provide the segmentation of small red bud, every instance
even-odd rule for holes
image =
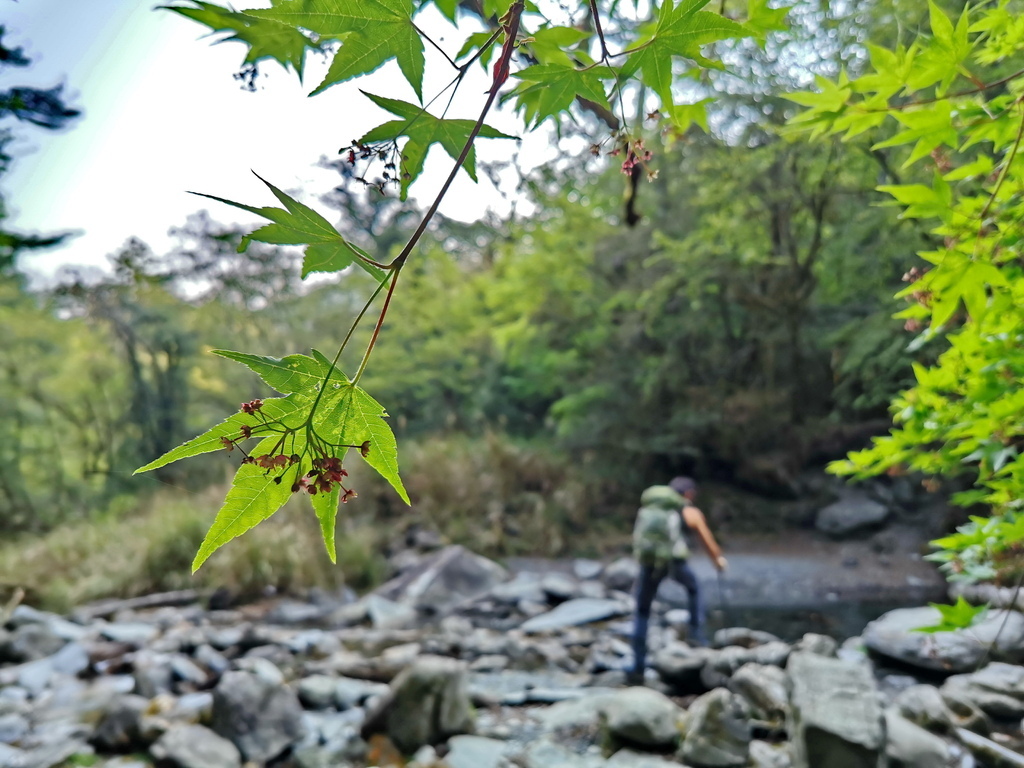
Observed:
[[[367,441],[363,442],[360,447],[360,451],[361,455],[365,458],[370,454],[371,443],[368,439]]]

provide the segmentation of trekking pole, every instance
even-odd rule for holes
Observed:
[[[725,595],[723,576],[723,572],[719,569],[717,572],[717,582],[720,608],[724,611],[728,609],[728,604]]]

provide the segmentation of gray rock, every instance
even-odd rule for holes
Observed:
[[[930,685],[918,684],[901,691],[894,699],[893,704],[898,713],[914,724],[930,730],[945,731],[953,726],[953,716],[938,689]]]
[[[738,669],[729,680],[728,687],[735,693],[739,694],[751,705],[751,709],[761,717],[771,720],[784,720],[788,710],[787,676],[785,671],[775,666],[747,663]]]
[[[629,607],[616,600],[585,598],[577,598],[563,603],[547,613],[532,618],[523,623],[522,630],[528,633],[544,632],[606,620],[629,612]]]
[[[537,691],[561,692],[565,694],[560,698],[574,698],[582,694],[584,686],[588,683],[587,677],[556,670],[535,671],[515,670],[505,670],[498,672],[475,672],[470,674],[469,688],[471,699],[480,706],[521,705],[528,702]]]
[[[228,659],[208,644],[203,644],[196,648],[193,656],[195,661],[207,669],[216,676],[218,677],[230,668],[230,663]]]
[[[665,612],[663,618],[664,624],[678,630],[689,630],[690,612],[686,609],[678,608],[674,608]]]
[[[682,643],[673,643],[653,654],[651,664],[662,680],[675,692],[681,695],[706,692],[707,687],[702,680],[701,674],[704,667],[715,652],[704,648],[692,648]]]
[[[473,730],[474,714],[469,695],[467,669],[464,663],[443,657],[421,656],[394,679],[388,692],[370,709],[362,729],[364,739],[376,733],[385,733],[402,752],[408,754],[425,745],[437,744],[452,736],[469,733]]]
[[[787,668],[791,685],[789,731],[792,742],[795,768],[818,768],[822,766],[843,766],[847,768],[878,768],[884,757],[884,722],[875,682],[868,668],[862,665],[803,652],[791,654]]]
[[[21,768],[27,764],[26,751],[16,747],[0,742],[0,766],[15,768]]]
[[[615,752],[604,764],[609,768],[679,768],[679,763],[651,755],[638,752],[628,749],[622,749]]]
[[[639,565],[633,558],[624,557],[616,560],[606,566],[601,575],[601,581],[610,589],[627,592],[631,591],[640,571]]]
[[[284,684],[284,676],[279,667],[274,663],[268,659],[257,656],[248,656],[243,658],[236,660],[235,664],[238,669],[249,672],[269,684],[278,686]]]
[[[523,768],[585,768],[604,768],[606,762],[598,755],[579,755],[561,744],[557,744],[546,738],[542,738],[528,744],[522,753],[517,758],[515,763]]]
[[[150,751],[156,760],[178,768],[240,768],[242,760],[239,751],[233,743],[200,725],[182,725],[171,728],[153,744]]]
[[[730,646],[736,646],[749,649],[771,642],[779,642],[780,638],[767,632],[740,627],[733,627],[721,629],[715,632],[712,643],[713,648],[724,648]]]
[[[508,748],[507,742],[479,736],[466,735],[452,737],[448,743],[449,751],[444,760],[448,768],[499,768],[502,764],[504,755]]]
[[[362,705],[372,698],[386,694],[390,688],[385,684],[342,677],[335,681],[334,704],[339,710],[348,710]]]
[[[582,581],[597,579],[600,575],[603,569],[603,565],[600,561],[579,558],[573,561],[573,571],[575,576]]]
[[[325,613],[325,607],[308,603],[291,600],[283,600],[274,605],[263,619],[269,623],[287,626],[297,626],[315,623],[321,620]]]
[[[0,743],[4,743],[9,744],[17,742],[29,731],[30,727],[29,721],[22,715],[14,712],[0,716]],[[0,765],[4,764],[0,761]]]
[[[830,636],[814,633],[806,633],[793,647],[793,651],[801,651],[813,653],[828,657],[835,657],[838,649],[838,644],[836,640]]]
[[[445,612],[468,600],[483,595],[507,577],[507,572],[498,564],[456,545],[444,548],[378,589],[375,593],[388,599],[436,612]]]
[[[964,729],[956,729],[956,736],[986,768],[1024,768],[1024,755],[1010,750],[980,735]]]
[[[701,696],[692,703],[689,709],[685,736],[679,754],[684,762],[697,768],[739,768],[748,764],[751,727],[749,721],[749,711],[741,698],[724,689],[716,689]]]
[[[1003,719],[1018,719],[1024,716],[1024,667],[997,662],[993,662],[982,669],[971,674],[952,676],[945,681],[941,690],[942,697],[972,703],[991,717]]]
[[[750,660],[759,664],[776,666],[781,667],[785,666],[792,651],[791,647],[787,643],[780,641],[772,641],[750,649]]]
[[[209,677],[206,671],[201,668],[197,664],[187,657],[180,654],[175,654],[170,658],[169,666],[173,679],[183,682],[196,687],[201,687],[207,684]]]
[[[123,643],[139,648],[144,646],[155,638],[159,633],[159,629],[151,624],[140,622],[116,622],[103,625],[101,632],[103,636],[112,641]]]
[[[950,764],[952,756],[950,745],[946,741],[904,718],[891,708],[885,713],[887,738],[885,753],[889,760],[889,768],[934,768]]]
[[[664,695],[648,688],[634,687],[611,695],[604,703],[603,710],[605,728],[613,743],[638,746],[657,750],[674,748],[678,744],[680,737],[679,723],[684,711]]]
[[[536,717],[540,722],[544,732],[551,733],[567,729],[596,729],[604,715],[606,705],[617,692],[605,689],[600,691],[589,689],[585,692],[581,691],[581,695],[556,703],[549,707],[536,711]]]
[[[84,646],[77,642],[71,640],[49,659],[52,668],[56,673],[72,676],[77,675],[88,669],[90,662],[88,652]]]
[[[29,692],[31,696],[37,697],[43,693],[55,673],[52,661],[52,657],[25,663],[13,668],[16,672],[16,679],[19,686]]]
[[[851,492],[839,500],[819,510],[815,523],[818,530],[835,537],[841,537],[879,527],[887,521],[891,510],[860,492]]]
[[[134,655],[133,665],[134,667],[133,676],[135,683],[135,693],[148,699],[164,693],[172,692],[173,676],[169,657],[142,650]]]
[[[773,744],[757,739],[750,742],[750,768],[791,768],[792,762],[788,744]]]
[[[542,578],[540,586],[545,596],[549,602],[558,603],[564,602],[578,596],[578,584],[575,579],[565,574],[557,573],[548,573]]]
[[[101,751],[125,752],[137,749],[143,749],[149,744],[141,739],[140,721],[149,703],[147,699],[136,695],[128,695],[119,698],[104,714],[90,737],[90,742]]]
[[[300,680],[296,686],[298,697],[303,706],[312,709],[327,709],[335,706],[336,702],[338,682],[336,678],[324,675],[314,675]]]
[[[390,629],[403,629],[413,627],[418,623],[418,613],[413,606],[396,602],[378,595],[370,595],[364,598],[367,613],[374,628],[383,630]]]
[[[521,572],[508,581],[498,584],[489,591],[489,596],[501,603],[515,605],[523,601],[540,604],[546,604],[546,597],[541,585],[541,579],[537,574],[529,572]]]
[[[266,762],[278,756],[303,735],[301,706],[294,692],[282,684],[274,684],[252,673],[241,671],[230,671],[223,676],[213,692],[212,730],[232,742],[239,750],[246,761]]]
[[[25,623],[15,629],[0,646],[0,663],[5,662],[21,663],[40,660],[56,653],[66,644],[67,640],[57,635],[48,624],[40,623]]]
[[[863,642],[872,652],[921,668],[946,672],[966,672],[974,670],[988,653],[991,645],[995,659],[1014,661],[1024,658],[1024,615],[1016,612],[992,611],[982,621],[965,630],[935,633],[923,633],[914,630],[939,623],[941,616],[933,607],[895,609],[867,625],[863,634]]]

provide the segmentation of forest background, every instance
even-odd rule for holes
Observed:
[[[322,554],[316,520],[303,509],[288,510],[216,555],[199,574],[199,582],[249,591],[317,584],[366,586],[384,575],[383,550],[398,528],[416,521],[488,555],[595,555],[623,548],[640,488],[676,473],[693,474],[709,488],[705,506],[717,531],[771,535],[813,522],[813,506],[775,502],[802,499],[826,465],[889,427],[889,402],[913,381],[912,362],[933,362],[943,345],[894,318],[893,294],[935,237],[875,191],[882,184],[931,183],[932,167],[904,167],[874,140],[793,141],[780,129],[799,107],[782,95],[806,88],[815,75],[857,74],[868,66],[866,43],[890,44],[902,31],[928,29],[929,9],[924,2],[830,3],[802,0],[789,10],[790,29],[769,34],[765,47],[737,42],[725,54],[729,67],[698,83],[710,99],[650,162],[656,178],[622,175],[620,159],[586,149],[601,125],[569,125],[557,139],[572,149],[560,161],[524,176],[519,187],[534,212],[466,224],[443,219],[431,228],[423,255],[411,263],[364,384],[390,411],[412,513],[370,472],[353,473],[359,496],[339,522],[339,569]],[[263,390],[244,370],[208,353],[212,348],[253,349],[281,356],[306,347],[331,347],[374,286],[360,274],[302,284],[298,250],[255,243],[238,255],[244,232],[203,211],[172,226],[178,247],[159,255],[138,239],[116,247],[106,271],[66,269],[50,287],[30,289],[18,256],[56,241],[5,231],[0,255],[0,485],[0,582],[31,584],[51,606],[190,584],[189,568],[234,465],[226,455],[164,468],[142,480],[131,472]],[[317,190],[351,240],[382,261],[400,247],[418,218],[413,206],[364,188],[343,156],[324,156],[338,176],[334,189]],[[76,116],[55,90],[45,114],[33,113],[9,93],[1,108],[8,139],[28,123],[47,128],[73,124]],[[29,66],[14,48],[4,48],[4,66]],[[962,3],[944,5],[954,19]]]

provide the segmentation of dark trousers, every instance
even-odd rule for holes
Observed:
[[[686,560],[673,559],[667,567],[663,566],[658,567],[642,565],[636,587],[636,606],[633,635],[634,671],[642,673],[645,667],[647,650],[647,637],[652,603],[662,580],[667,575],[682,585],[687,591],[689,598],[690,624],[690,640],[703,644],[706,640],[703,633],[704,620],[704,607],[700,589],[696,576]]]

